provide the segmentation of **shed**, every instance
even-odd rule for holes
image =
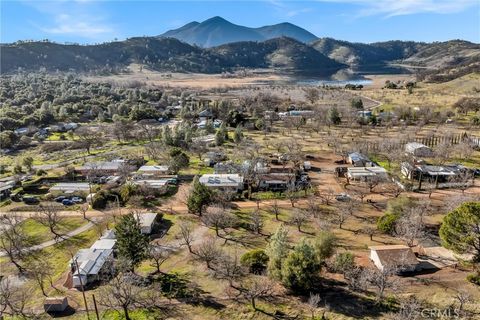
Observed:
[[[140,213],[142,214],[137,214],[137,218],[139,221],[141,229],[141,233],[144,234],[151,234],[154,229],[156,224],[157,224],[159,215],[156,213]]]
[[[347,162],[352,164],[353,166],[358,167],[363,167],[371,165],[371,161],[369,158],[362,154],[357,152],[351,152],[353,153],[349,153],[347,157]]]
[[[49,313],[64,312],[68,306],[68,301],[67,297],[61,296],[63,297],[49,297],[45,298],[44,304],[44,308],[45,312]]]
[[[400,268],[402,272],[415,270],[419,262],[410,247],[403,245],[384,245],[382,246],[373,246],[369,247],[370,251],[370,258],[378,269],[383,271],[385,267],[390,268]]]
[[[410,142],[405,145],[405,152],[409,154],[411,154],[417,157],[429,157],[433,155],[432,149],[421,143],[415,142]]]

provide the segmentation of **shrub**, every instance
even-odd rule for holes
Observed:
[[[377,221],[377,229],[381,231],[388,234],[392,234],[394,232],[396,223],[399,218],[399,215],[390,213],[386,213],[384,216],[380,217]]]
[[[472,274],[469,274],[467,277],[467,281],[468,281],[478,286],[480,286],[480,272]]]
[[[259,249],[255,249],[247,252],[241,256],[241,262],[242,265],[249,268],[249,272],[255,274],[262,274],[266,269],[269,258],[264,250]]]
[[[93,209],[105,209],[107,204],[107,195],[102,191],[96,193],[92,200],[92,204],[91,204]]]
[[[334,265],[334,269],[335,271],[340,273],[344,273],[352,269],[355,265],[354,259],[354,255],[350,252],[343,252],[341,253],[340,253],[335,256]]]
[[[47,172],[45,171],[46,170],[40,169],[36,171],[36,175],[38,176],[42,176],[47,174]]]

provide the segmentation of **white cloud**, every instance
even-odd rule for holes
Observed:
[[[312,8],[305,7],[301,8],[296,7],[295,5],[295,1],[270,0],[265,0],[266,2],[271,4],[279,15],[288,18],[294,17],[300,15],[304,13],[311,12]]]
[[[361,16],[378,15],[384,15],[385,17],[389,17],[421,13],[427,13],[446,14],[460,12],[465,10],[470,7],[477,5],[477,7],[479,2],[476,0],[318,0],[316,1],[323,2],[349,3],[361,6],[363,8],[357,13]]]
[[[108,21],[108,14],[102,7],[102,3],[97,1],[89,0],[72,0],[40,1],[22,0],[22,3],[35,9],[42,18],[35,21],[31,21],[31,24],[45,33],[60,36],[80,38],[99,41],[103,41],[110,40],[118,36],[117,31],[112,23]]]
[[[51,27],[41,27],[42,31],[53,34],[70,35],[80,36],[86,38],[90,38],[94,39],[113,33],[113,28],[105,23],[98,19],[93,19],[89,16],[74,16],[67,14],[63,13],[55,16],[55,25]]]
[[[306,13],[312,11],[312,9],[310,8],[305,8],[296,10],[291,10],[287,12],[286,11],[286,16],[289,17],[293,17],[299,15],[303,13]]]

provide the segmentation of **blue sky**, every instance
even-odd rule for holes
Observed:
[[[480,1],[476,0],[327,0],[305,1],[266,0],[250,1],[132,1],[59,0],[55,1],[0,0],[0,43],[31,39],[48,39],[59,42],[95,43],[141,35],[154,36],[192,21],[202,21],[213,16],[221,16],[234,23],[254,27],[288,21],[298,25],[321,37],[332,37],[337,39],[360,42],[370,42],[390,40],[442,41],[452,39],[463,39],[480,43]]]

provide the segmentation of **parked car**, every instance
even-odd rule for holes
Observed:
[[[55,198],[54,201],[58,202],[62,202],[64,200],[68,198],[65,196],[59,196]]]
[[[70,199],[70,200],[75,203],[83,203],[83,199],[79,197],[75,197],[77,196],[73,197]]]
[[[64,199],[61,203],[65,206],[67,206],[74,205],[74,202],[72,200],[68,199]]]
[[[31,205],[35,204],[38,204],[40,202],[39,199],[38,199],[34,197],[23,197],[22,199],[25,204],[30,204],[28,205],[33,204]]]
[[[170,185],[178,185],[178,179],[176,178],[170,178],[168,179],[167,180],[167,184]]]
[[[335,197],[337,201],[341,201],[345,202],[346,201],[350,201],[352,199],[351,196],[345,193],[342,193],[340,194]]]

